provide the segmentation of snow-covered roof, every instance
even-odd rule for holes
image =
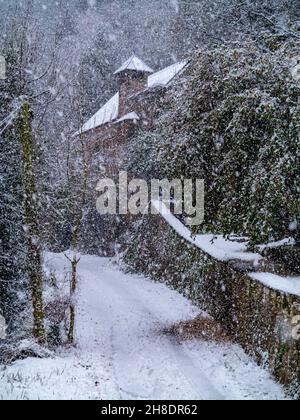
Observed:
[[[124,116],[116,121],[116,123],[118,123],[131,120],[136,121],[140,120],[140,118],[137,114],[136,112],[133,112],[129,113]]]
[[[92,116],[82,128],[81,132],[83,133],[89,131],[107,123],[115,121],[117,123],[129,120],[137,121],[141,118],[134,112],[129,113],[117,120],[119,113],[119,103],[120,97],[119,92],[111,98],[96,114]],[[177,75],[182,71],[188,62],[184,61],[172,65],[158,72],[153,74],[148,77],[148,88],[153,88],[159,86],[167,86],[174,78]],[[115,74],[116,74],[127,69],[139,71],[152,72],[154,71],[144,63],[136,56],[132,56]]]
[[[173,78],[182,71],[187,64],[187,61],[183,61],[172,65],[158,72],[153,74],[148,77],[148,86],[149,88],[153,88],[159,86],[164,86],[168,85]]]
[[[104,124],[114,121],[118,116],[119,110],[119,92],[118,92],[95,114],[84,124],[81,130],[82,133],[85,132],[89,131]]]
[[[153,70],[142,61],[136,56],[134,55],[128,59],[114,74],[117,74],[127,70],[139,71],[142,72],[153,73]]]
[[[257,263],[264,258],[260,254],[247,251],[248,242],[237,242],[226,239],[222,235],[204,234],[193,236],[191,230],[172,214],[171,212],[162,201],[154,201],[151,203],[167,222],[177,233],[180,236],[187,241],[219,261],[224,261],[239,260]]]

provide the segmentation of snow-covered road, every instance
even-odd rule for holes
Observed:
[[[155,283],[141,277],[124,274],[107,259],[85,256],[80,263],[80,288],[78,296],[78,309],[76,338],[77,342],[77,349],[61,353],[56,359],[36,360],[31,359],[16,363],[4,371],[0,371],[0,398],[41,399],[205,399],[213,400],[230,399],[285,399],[283,389],[273,381],[268,374],[247,357],[240,347],[232,344],[220,344],[195,341],[181,344],[171,337],[163,334],[162,330],[178,321],[192,318],[201,313],[190,302],[164,285]],[[51,263],[57,270],[62,271],[66,262],[62,256],[52,256]]]

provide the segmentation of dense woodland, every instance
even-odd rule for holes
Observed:
[[[76,293],[78,252],[104,253],[107,249],[116,251],[118,225],[106,232],[107,223],[97,215],[88,189],[90,172],[83,143],[78,156],[74,156],[73,135],[87,118],[116,91],[115,81],[111,76],[117,65],[134,52],[154,68],[159,69],[184,58],[191,62],[187,74],[172,87],[158,112],[154,131],[139,133],[131,142],[127,168],[146,178],[153,176],[199,178],[205,178],[207,207],[205,225],[200,231],[248,236],[252,247],[292,237],[296,248],[300,241],[300,197],[299,78],[296,72],[299,56],[300,34],[300,9],[297,0],[269,0],[259,1],[233,0],[198,1],[180,0],[115,0],[43,2],[39,0],[29,0],[22,3],[12,0],[0,3],[0,54],[6,58],[7,78],[0,81],[0,141],[1,145],[0,188],[0,312],[8,323],[8,339],[2,341],[2,357],[12,359],[36,352],[31,345],[21,351],[17,345],[22,340],[34,337],[40,345],[54,346],[63,342],[73,343],[74,315],[74,302],[71,295]],[[44,289],[55,289],[55,278],[43,270],[43,254],[45,250],[60,252],[69,250],[71,297],[59,297],[61,316],[56,317],[43,298]]]

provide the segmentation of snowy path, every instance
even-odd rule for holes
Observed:
[[[77,320],[77,348],[54,359],[48,360],[28,360],[17,363],[4,372],[0,372],[0,398],[57,399],[201,399],[284,399],[284,394],[280,386],[275,383],[266,372],[255,365],[244,353],[241,348],[235,345],[198,342],[179,343],[162,333],[162,329],[178,321],[194,317],[200,312],[180,295],[164,286],[136,276],[125,275],[112,265],[109,260],[88,256],[82,258],[80,265],[81,284],[78,299],[79,310]],[[62,256],[54,256],[51,263],[59,270],[63,270],[65,262]]]

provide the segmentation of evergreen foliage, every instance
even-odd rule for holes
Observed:
[[[205,179],[206,187],[206,211],[205,226],[199,227],[198,231],[208,230],[216,233],[249,235],[252,244],[266,243],[292,236],[299,241],[299,217],[300,211],[299,186],[300,172],[299,104],[300,84],[292,73],[293,59],[297,53],[297,43],[285,42],[277,38],[267,38],[258,44],[252,41],[233,46],[203,50],[195,54],[186,78],[170,91],[161,110],[161,116],[153,133],[141,135],[139,139],[141,147],[136,151],[137,138],[131,149],[129,166],[135,171],[155,174],[158,167],[162,175],[171,178]],[[156,154],[149,172],[149,157]]]

